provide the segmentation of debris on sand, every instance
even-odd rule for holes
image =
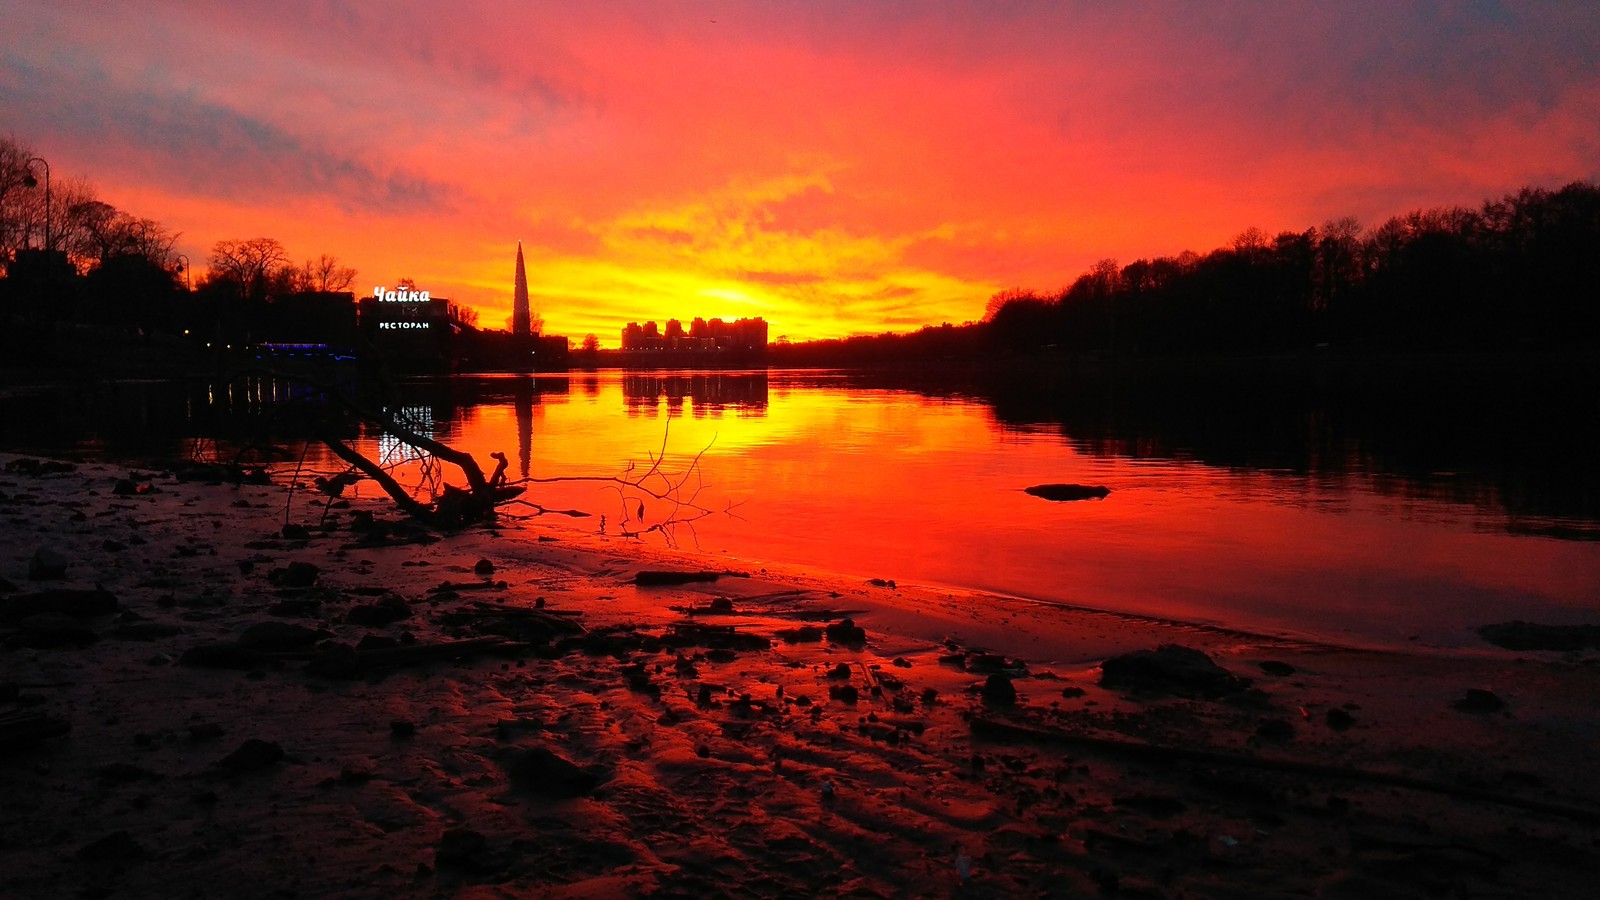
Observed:
[[[1243,681],[1217,664],[1201,651],[1175,644],[1163,644],[1152,650],[1135,651],[1105,660],[1102,664],[1101,686],[1126,690],[1194,696],[1214,697],[1240,690],[1246,685]]]

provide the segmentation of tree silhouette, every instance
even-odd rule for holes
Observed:
[[[293,289],[298,291],[326,293],[348,291],[355,282],[358,274],[354,268],[343,266],[337,258],[328,254],[323,254],[314,260],[307,260],[303,266],[293,270],[292,279]]]
[[[288,264],[288,256],[282,244],[274,238],[261,237],[241,240],[221,240],[215,244],[208,262],[212,277],[232,284],[241,298],[250,301],[261,301],[265,299],[269,284]]]

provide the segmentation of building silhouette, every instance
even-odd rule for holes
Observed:
[[[512,332],[514,336],[524,338],[531,335],[531,314],[524,258],[521,242],[518,240],[515,265],[514,294]]]
[[[647,321],[642,326],[635,322],[628,323],[621,331],[621,349],[625,351],[695,351],[702,352],[721,351],[758,352],[765,350],[768,342],[768,324],[760,317],[738,319],[728,323],[718,317],[709,320],[696,316],[686,334],[680,320],[668,319],[664,332],[655,321]]]

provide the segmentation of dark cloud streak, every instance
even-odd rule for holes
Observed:
[[[46,71],[9,52],[0,58],[0,106],[11,112],[9,127],[38,141],[59,141],[74,147],[82,162],[98,171],[135,174],[173,192],[243,202],[279,201],[285,198],[326,198],[347,211],[399,214],[449,209],[457,199],[454,187],[413,173],[381,170],[352,153],[320,145],[261,118],[180,91],[124,88],[99,68],[80,66],[68,71]]]

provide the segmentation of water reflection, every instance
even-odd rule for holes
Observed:
[[[1561,391],[1531,376],[1514,383],[1468,373],[1286,371],[1083,373],[1071,378],[1013,371],[908,376],[857,372],[631,372],[408,380],[363,392],[362,404],[397,411],[436,437],[480,458],[516,449],[516,476],[617,475],[631,462],[701,467],[697,503],[736,513],[698,521],[679,543],[713,552],[865,575],[956,585],[1157,615],[1402,641],[1411,633],[1461,641],[1470,626],[1506,618],[1585,619],[1600,602],[1600,482],[1588,472],[1600,449],[1594,391]],[[150,459],[184,455],[197,438],[222,446],[265,447],[269,439],[294,454],[323,428],[372,454],[400,451],[313,390],[260,380],[212,384],[112,384],[85,390],[13,391],[0,397],[8,446],[32,451]],[[548,506],[611,513],[619,497],[592,483],[536,485],[534,498]],[[1021,491],[1045,481],[1105,484],[1113,490],[1106,500],[1052,504]],[[309,464],[340,466],[310,443]]]
[[[623,373],[621,384],[626,410],[629,415],[658,415],[663,407],[672,414],[681,414],[687,402],[691,415],[698,418],[717,414],[727,409],[735,409],[742,415],[764,417],[768,403],[768,374],[765,370],[748,372]]]

